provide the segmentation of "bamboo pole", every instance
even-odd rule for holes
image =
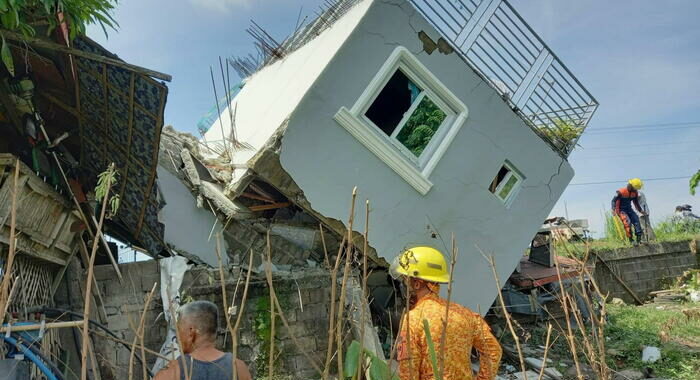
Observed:
[[[271,296],[273,305],[276,309],[279,317],[286,329],[294,344],[297,348],[308,361],[320,376],[323,372],[315,361],[308,353],[300,343],[290,327],[274,290],[272,275],[271,265],[266,265],[265,268],[266,279],[271,292]],[[268,241],[269,239],[269,233],[268,235]]]
[[[9,304],[9,299],[8,290],[14,262],[16,246],[16,239],[15,235],[16,231],[16,223],[17,201],[18,186],[20,162],[17,158],[13,180],[13,188],[11,200],[11,215],[9,241],[9,247],[8,256],[3,278],[0,287],[0,309],[3,313],[0,317],[0,321],[4,320]]]
[[[81,380],[87,380],[87,355],[89,335],[88,334],[89,324],[88,320],[90,311],[91,302],[90,302],[93,280],[94,264],[99,240],[98,236],[100,235],[108,206],[108,199],[112,184],[110,178],[107,184],[107,188],[104,196],[102,200],[102,204],[100,216],[95,235],[93,239],[92,251],[89,258],[88,271],[88,275],[86,285],[86,292],[84,300],[84,309],[83,314],[86,318],[83,323],[82,336],[81,365]]]
[[[237,357],[237,351],[238,341],[237,332],[239,328],[241,322],[245,307],[249,286],[253,261],[253,251],[251,250],[249,254],[249,261],[247,274],[242,297],[240,310],[238,310],[238,315],[232,331],[232,359],[234,367],[232,368],[236,368],[235,365]],[[238,375],[236,370],[234,370],[232,380],[237,380]],[[232,300],[232,306],[235,302],[235,300]]]
[[[513,337],[515,342],[522,373],[523,373],[524,380],[528,380],[527,375],[527,369],[525,363],[523,354],[519,339],[515,330],[511,319],[510,314],[507,309],[505,303],[502,293],[502,287],[495,268],[495,262],[493,256],[487,256],[482,252],[481,252],[484,257],[488,262],[491,268],[497,287],[498,295],[498,299],[503,312],[510,332]]]
[[[56,51],[92,60],[98,62],[108,64],[166,81],[170,82],[173,78],[170,75],[127,63],[118,59],[108,57],[72,48],[39,38],[26,36],[6,30],[0,30],[0,33],[5,39],[25,43],[39,47]]]
[[[357,187],[353,187],[349,221],[348,222],[348,231],[347,244],[341,291],[338,307],[338,315],[336,323],[337,356],[338,370],[338,378],[344,378],[343,371],[343,350],[342,346],[343,326],[343,315],[345,307],[344,306],[346,295],[347,279],[349,275],[353,249],[352,240],[353,226],[355,210],[355,205],[357,193]]]
[[[363,249],[363,266],[362,289],[362,300],[367,300],[367,260],[368,238],[370,204],[369,200],[366,200],[365,223]],[[362,372],[362,367],[364,352],[365,332],[366,312],[364,304],[361,304],[360,342],[360,351],[358,357],[358,372],[356,376],[359,379]]]
[[[447,302],[446,305],[445,316],[443,324],[443,330],[440,339],[440,349],[439,372],[438,372],[441,378],[444,374],[445,354],[445,348],[449,316],[451,296],[452,292],[454,269],[456,265],[458,250],[457,250],[455,237],[453,232],[451,242],[452,254],[450,268],[450,276],[448,286]]]
[[[72,321],[54,322],[46,323],[42,326],[41,324],[21,325],[16,325],[4,326],[0,327],[0,333],[5,333],[8,331],[12,332],[29,331],[39,330],[43,328],[45,329],[62,328],[76,327],[82,325],[84,322],[84,320],[80,320],[78,321]]]
[[[135,335],[131,347],[129,361],[129,365],[128,372],[129,380],[133,380],[133,369],[135,356],[135,352],[138,340],[142,341],[141,342],[141,353],[143,372],[143,379],[147,379],[147,373],[144,360],[145,360],[145,350],[143,342],[143,336],[145,328],[145,319],[148,308],[152,298],[157,288],[157,281],[153,286],[146,299],[143,312],[142,312],[138,328],[135,332]]]
[[[274,369],[274,360],[275,356],[274,352],[275,326],[275,295],[273,286],[269,286],[270,302],[270,322],[271,320],[270,335],[269,360],[268,369],[268,379],[271,380],[273,379]],[[267,261],[268,269],[271,270],[272,263],[271,256],[270,231],[268,229],[267,234]]]
[[[335,325],[335,310],[337,286],[337,274],[339,267],[344,245],[345,245],[345,236],[339,246],[336,258],[336,261],[331,273],[331,295],[329,313],[329,318],[328,341],[326,357],[324,364],[323,377],[322,375],[323,380],[328,380],[333,352],[334,335]]]

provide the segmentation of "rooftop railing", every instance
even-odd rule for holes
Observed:
[[[450,41],[460,55],[490,83],[529,126],[561,153],[565,158],[570,154],[598,106],[596,100],[506,0],[410,0],[413,4],[444,37]]]

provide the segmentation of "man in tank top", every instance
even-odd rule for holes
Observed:
[[[153,380],[233,380],[233,358],[231,353],[224,353],[216,348],[216,334],[218,327],[218,309],[216,305],[208,301],[193,301],[180,308],[177,327],[181,342],[183,355],[169,363],[166,368],[157,373]],[[236,359],[235,368],[238,380],[252,380],[248,367],[240,360]]]

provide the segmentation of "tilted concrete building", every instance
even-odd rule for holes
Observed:
[[[532,237],[575,174],[566,158],[597,107],[597,102],[506,1],[496,0],[470,2],[361,0],[340,2],[281,44],[260,44],[265,55],[258,68],[249,60],[231,61],[246,78],[242,87],[205,135],[204,142],[232,153],[234,170],[224,193],[260,217],[285,208],[301,209],[341,235],[346,226],[352,189],[358,188],[358,215],[363,215],[365,198],[371,202],[369,243],[379,267],[410,245],[430,245],[449,253],[452,233],[460,253],[455,271],[453,300],[485,313],[498,291],[485,256],[493,255],[502,282],[513,270]],[[263,183],[278,194],[270,200],[257,190]],[[364,230],[363,216],[358,216],[354,226],[356,233]]]

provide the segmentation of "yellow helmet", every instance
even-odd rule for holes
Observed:
[[[450,277],[447,268],[447,263],[441,252],[431,247],[423,246],[410,248],[395,258],[391,265],[390,272],[395,278],[401,275],[412,277],[435,283],[449,283]]]
[[[637,178],[633,178],[628,181],[628,184],[633,185],[631,186],[638,190],[642,189],[643,185],[643,181],[641,179]]]

